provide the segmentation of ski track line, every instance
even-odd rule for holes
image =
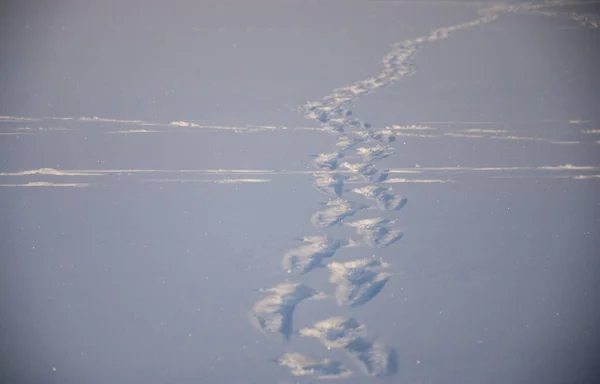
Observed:
[[[115,181],[126,181],[131,178],[133,182],[154,183],[206,183],[217,184],[266,183],[274,181],[275,176],[293,176],[314,177],[313,188],[330,197],[334,196],[341,197],[344,192],[353,191],[344,186],[355,184],[368,184],[361,175],[356,174],[355,169],[336,170],[242,169],[97,169],[62,170],[51,168],[40,168],[22,171],[0,172],[0,177],[9,178],[21,177],[80,178],[92,178],[94,182],[86,181],[85,186],[101,184],[104,178]],[[555,178],[578,180],[587,179],[589,175],[600,173],[600,165],[576,165],[568,164],[558,165],[475,167],[462,166],[444,167],[423,167],[417,164],[410,168],[390,168],[385,170],[387,178],[380,182],[384,184],[407,183],[426,183],[431,184],[452,183],[458,180],[431,178],[431,173],[436,177],[454,175],[481,175],[486,178],[523,179],[557,179]],[[0,186],[36,186],[31,184],[9,183]],[[377,157],[371,150],[362,156],[372,159]],[[152,175],[152,177],[135,177],[138,175]],[[393,177],[398,175],[410,175],[411,177]],[[363,197],[370,198],[363,193],[357,193]],[[391,194],[387,191],[381,198]],[[42,183],[38,186],[49,186]]]
[[[28,121],[60,120],[106,124],[104,123],[134,125],[138,128],[111,130],[98,133],[108,135],[172,134],[212,132],[217,131],[239,134],[254,133],[265,133],[309,131],[337,134],[338,132],[328,127],[291,127],[280,125],[207,125],[186,121],[178,121],[167,123],[153,122],[137,120],[124,120],[93,117],[70,118],[48,117],[41,118],[6,116],[0,116],[0,123],[8,123]],[[596,145],[600,142],[593,140],[563,140],[537,136],[522,136],[508,135],[515,130],[476,128],[466,128],[450,129],[434,127],[430,125],[464,126],[473,125],[505,125],[509,123],[494,121],[465,121],[445,122],[423,122],[407,125],[394,124],[373,131],[373,135],[431,139],[439,140],[449,138],[488,140],[534,141],[540,143],[563,145]],[[0,131],[0,135],[20,137],[22,135],[35,135],[53,133],[75,132],[88,133],[82,128],[52,127],[41,127],[35,128],[19,126],[8,131]],[[588,124],[592,121],[583,120],[559,121],[541,120],[537,121],[521,122],[517,124]],[[154,129],[139,128],[140,126],[154,127]]]
[[[416,69],[412,62],[414,56],[423,44],[447,38],[454,32],[494,21],[501,12],[535,11],[551,6],[573,5],[564,1],[541,4],[526,3],[509,5],[495,4],[477,11],[480,17],[472,21],[433,30],[429,35],[392,44],[392,49],[383,59],[384,70],[378,75],[337,89],[320,101],[306,103],[297,109],[308,119],[317,121],[326,131],[339,133],[339,138],[333,152],[316,156],[314,163],[317,169],[334,172],[328,176],[316,176],[314,186],[322,192],[332,195],[311,218],[311,223],[321,234],[302,237],[301,244],[285,253],[281,266],[290,273],[305,274],[320,266],[327,266],[331,273],[330,283],[337,285],[335,296],[338,305],[361,306],[377,296],[392,274],[381,270],[389,266],[384,261],[366,258],[345,263],[326,263],[326,259],[332,258],[339,249],[352,246],[387,247],[402,237],[402,231],[392,229],[393,221],[379,217],[347,222],[356,212],[367,209],[384,210],[402,209],[407,200],[396,195],[392,190],[380,185],[388,179],[389,171],[377,169],[373,163],[380,158],[391,155],[394,151],[389,144],[395,141],[394,133],[384,134],[372,131],[370,124],[354,117],[348,105],[384,86],[390,85],[404,77],[413,75]],[[364,325],[353,318],[333,317],[315,323],[314,327],[301,329],[298,335],[318,339],[327,349],[336,348],[343,350],[360,370],[367,376],[388,376],[397,373],[397,355],[393,348],[371,340]],[[300,283],[285,282],[268,290],[268,295],[256,303],[249,315],[253,324],[264,333],[288,342],[293,333],[292,320],[296,306],[303,301],[326,296]],[[327,378],[350,376],[353,372],[342,366],[340,362],[320,361],[308,356],[287,353],[273,362],[291,369],[291,375]],[[370,206],[342,198],[343,184],[347,177],[336,171],[341,167],[346,168],[368,183],[366,187],[352,190],[353,194],[359,194],[376,201],[378,205]],[[342,224],[354,227],[358,235],[363,235],[364,239],[335,239],[327,234],[327,228]],[[344,160],[348,153],[363,154],[364,163],[350,163]]]

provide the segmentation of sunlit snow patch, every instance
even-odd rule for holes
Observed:
[[[289,272],[298,271],[302,274],[306,273],[317,267],[323,266],[324,259],[331,258],[339,248],[346,246],[352,246],[356,244],[350,239],[336,239],[326,236],[307,236],[302,239],[304,243],[300,246],[286,252],[282,261],[282,267]]]
[[[338,167],[339,159],[343,157],[343,154],[339,152],[334,152],[336,153],[322,154],[314,155],[315,158],[314,163],[317,168],[324,170],[333,170]]]
[[[374,132],[371,136],[372,139],[384,143],[390,143],[395,141],[396,140],[396,136],[394,131],[389,129],[381,129],[383,130],[378,130]]]
[[[318,340],[328,349],[335,348],[346,349],[358,340],[362,340],[366,335],[366,331],[365,327],[353,318],[337,317],[332,317],[325,320],[316,322],[312,328],[303,328],[299,330],[299,335],[306,337],[312,337]]]
[[[365,140],[356,137],[352,137],[344,135],[344,136],[339,137],[335,145],[338,150],[345,151],[352,148],[358,144],[359,144],[365,141]]]
[[[360,120],[350,116],[345,117],[338,117],[332,118],[328,120],[325,126],[326,129],[331,130],[338,132],[344,132],[345,129],[350,128],[361,128],[361,124]]]
[[[318,360],[308,356],[297,353],[287,353],[279,358],[274,360],[274,362],[281,366],[289,368],[292,375],[297,376],[310,376],[319,379],[335,379],[348,378],[353,374],[348,370],[338,361],[333,361],[328,359]]]
[[[354,318],[334,317],[315,323],[312,328],[304,328],[299,331],[300,336],[312,337],[318,340],[329,349],[334,348],[343,349],[361,369],[366,374],[372,376],[385,376],[395,373],[397,369],[397,357],[394,350],[385,346],[370,341],[366,339],[366,331],[364,325],[359,324]]]
[[[351,351],[348,351],[348,354],[365,375],[380,377],[391,376],[397,372],[397,353],[395,349],[379,343],[369,343],[359,344],[357,343]]]
[[[353,164],[346,162],[342,163],[342,165],[351,172],[356,174],[364,180],[371,183],[375,183],[385,181],[388,177],[388,170],[380,170],[371,163],[359,163]]]
[[[331,195],[341,196],[343,192],[344,182],[349,178],[343,175],[337,174],[314,174],[315,181],[313,183],[313,187],[319,191],[326,194]]]
[[[264,333],[272,336],[281,341],[288,341],[292,333],[293,327],[293,314],[297,305],[304,300],[325,298],[325,295],[304,284],[290,283],[282,283],[273,288],[261,290],[269,295],[256,303],[253,308],[250,315],[252,323],[260,330]]]
[[[333,284],[337,285],[335,293],[336,301],[339,306],[359,307],[377,296],[383,288],[392,274],[380,270],[388,266],[385,262],[375,259],[360,259],[343,263],[333,262],[327,265],[331,273],[329,281]]]
[[[362,204],[341,199],[336,199],[332,200],[322,204],[326,206],[311,216],[311,222],[316,229],[324,229],[339,223],[346,218],[352,216],[361,209],[367,208],[367,205]]]
[[[351,116],[352,112],[346,108],[342,107],[342,104],[346,103],[347,100],[340,99],[333,97],[327,97],[320,101],[307,103],[299,108],[299,111],[303,113],[305,118],[312,120],[316,120],[325,125],[328,125],[333,119],[349,117]]]
[[[356,193],[365,197],[376,201],[378,208],[385,210],[398,210],[404,207],[407,203],[407,198],[402,196],[398,196],[392,193],[392,188],[386,188],[374,185],[369,185],[364,187],[352,189],[352,192]]]
[[[398,240],[403,236],[403,232],[399,230],[394,230],[390,229],[391,225],[395,222],[388,219],[380,218],[372,218],[349,222],[344,225],[355,228],[357,233],[364,236],[364,240],[369,246],[377,248],[384,248],[392,244]]]
[[[377,161],[388,157],[394,153],[393,148],[389,146],[378,145],[371,148],[363,147],[357,148],[357,152],[361,155],[366,162]]]

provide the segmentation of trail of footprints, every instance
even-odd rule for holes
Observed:
[[[338,306],[358,307],[366,304],[380,293],[393,273],[387,272],[389,264],[378,258],[366,258],[345,262],[332,261],[336,253],[347,247],[361,247],[382,248],[390,246],[402,238],[402,231],[394,228],[395,220],[378,217],[357,220],[352,217],[360,211],[398,211],[408,203],[406,198],[379,184],[388,178],[388,170],[376,168],[375,162],[393,154],[394,131],[389,129],[373,130],[369,124],[352,115],[349,105],[360,97],[414,73],[415,68],[411,61],[423,43],[446,38],[453,32],[493,21],[502,12],[538,11],[545,7],[577,4],[557,1],[549,3],[496,4],[478,11],[479,17],[473,21],[434,30],[429,35],[393,44],[391,50],[383,59],[383,71],[378,75],[335,90],[320,101],[306,103],[298,109],[308,119],[318,121],[324,129],[338,136],[334,150],[330,153],[315,155],[313,161],[317,170],[335,171],[326,173],[315,173],[313,187],[329,197],[310,218],[312,225],[320,234],[302,237],[301,244],[283,254],[282,268],[297,276],[309,273],[319,267],[326,267],[330,275],[329,281],[334,287],[333,297]],[[255,326],[267,336],[285,342],[295,335],[316,339],[326,348],[343,350],[363,373],[370,376],[387,376],[397,371],[396,350],[373,339],[366,327],[354,318],[334,317],[319,321],[310,327],[294,332],[293,317],[296,306],[307,300],[329,299],[331,295],[319,292],[304,284],[287,281],[272,288],[260,290],[266,295],[253,306],[250,317]],[[291,375],[318,378],[346,378],[354,372],[340,362],[327,359],[320,360],[297,353],[287,353],[272,361],[290,369]],[[355,229],[356,238],[334,238],[327,234],[327,228],[341,225]],[[350,178],[364,182],[363,186],[348,190],[343,186]],[[347,195],[360,197],[371,205],[352,200]],[[341,169],[350,171],[351,177],[334,172]]]

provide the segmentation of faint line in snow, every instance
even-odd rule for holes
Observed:
[[[350,170],[346,171],[293,170],[236,169],[135,169],[65,170],[61,170],[50,168],[41,168],[30,170],[0,173],[0,176],[29,176],[34,175],[57,176],[104,176],[113,174],[162,173],[209,175],[268,175],[272,176],[285,175],[312,175],[317,176],[336,175],[342,173],[350,175],[356,173]],[[475,167],[462,166],[442,167],[425,167],[397,168],[385,169],[390,174],[420,174],[430,172],[441,173],[464,172],[503,172],[526,171],[600,171],[600,165],[580,165],[565,164],[561,165],[517,166]]]
[[[129,130],[112,131],[106,133],[108,134],[131,134],[150,133],[158,133],[167,132],[165,131],[156,130],[136,129],[131,129]]]
[[[389,184],[398,183],[425,183],[429,184],[434,183],[452,183],[456,182],[451,180],[433,179],[416,179],[396,178],[391,178],[382,182],[383,183]]]
[[[0,184],[0,187],[88,187],[91,185],[87,183],[62,183],[40,182],[28,182],[30,183],[16,184]]]
[[[202,183],[225,184],[248,183],[267,183],[273,181],[270,179],[258,179],[254,178],[248,179],[243,179],[146,179],[140,180],[141,182],[156,183]]]
[[[41,169],[28,170],[17,172],[8,172],[0,173],[0,176],[21,176],[40,175],[63,176],[99,176],[103,174],[93,171],[84,171],[86,170],[78,171],[69,171],[67,170],[63,171],[51,168],[39,168]]]
[[[26,117],[12,116],[0,116],[0,122],[14,122],[33,121],[40,121],[43,119],[39,118]]]

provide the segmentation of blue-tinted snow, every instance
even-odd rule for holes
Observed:
[[[279,382],[286,379],[267,363],[272,356],[285,356],[292,375],[300,373],[307,379],[353,371],[344,382],[363,383],[366,375],[397,374],[383,382],[447,382],[592,381],[586,363],[596,357],[597,306],[590,305],[597,290],[598,202],[594,192],[598,178],[598,84],[597,16],[592,5],[570,3],[494,5],[466,2],[293,2],[289,4],[206,1],[202,5],[180,2],[168,7],[154,2],[59,6],[12,5],[3,11],[0,139],[3,228],[0,257],[2,320],[2,382]],[[377,341],[363,335],[345,348],[345,357],[293,336],[310,323],[338,315],[362,319]],[[297,236],[332,236],[357,246],[341,248],[318,263],[327,267],[295,276],[280,267]],[[374,248],[382,234],[400,230],[387,225],[393,222],[407,232],[402,241],[385,248]],[[349,168],[315,164],[309,154],[332,154]],[[319,205],[324,193],[349,201]],[[365,201],[373,206],[355,211],[340,208]],[[372,218],[381,223],[374,228],[351,224]],[[329,288],[340,302],[308,300],[327,296]],[[310,264],[318,252],[295,255]],[[287,346],[272,342],[272,338],[291,340]],[[406,279],[394,278],[400,268],[406,272]]]

